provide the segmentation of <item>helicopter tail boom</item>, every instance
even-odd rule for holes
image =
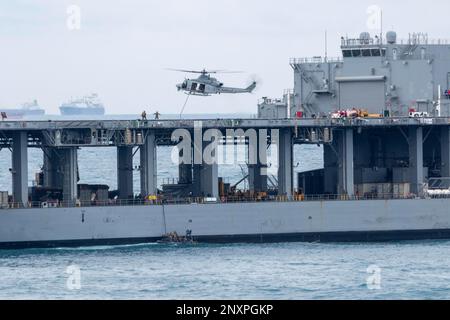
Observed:
[[[257,83],[255,82],[254,81],[251,85],[245,88],[241,88],[225,87],[221,87],[218,91],[218,93],[227,93],[232,94],[247,93],[251,93],[255,90]]]

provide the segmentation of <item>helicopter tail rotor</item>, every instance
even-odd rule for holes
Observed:
[[[248,88],[247,86],[247,91],[248,89],[250,93],[252,93],[260,88],[262,84],[262,81],[260,77],[253,73],[247,82]]]
[[[251,93],[254,91],[257,85],[257,84],[255,81],[247,87],[246,90],[250,92]]]

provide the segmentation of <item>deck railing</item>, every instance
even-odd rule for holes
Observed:
[[[327,63],[331,63],[342,62],[344,58],[338,57],[323,57],[317,56],[319,57],[312,57],[294,58],[290,58],[289,62],[291,64],[289,65],[306,64]]]
[[[360,196],[356,195],[352,196],[344,195],[305,195],[283,196],[276,196],[272,195],[266,196],[230,196],[218,198],[193,197],[183,198],[159,198],[155,200],[132,199],[126,200],[88,201],[73,201],[69,202],[65,201],[51,202],[29,202],[25,205],[21,203],[12,202],[7,204],[0,204],[0,209],[48,208],[65,208],[88,207],[145,206],[177,205],[188,204],[219,204],[246,203],[269,202],[312,202],[335,201],[357,201],[376,200],[437,199],[450,199],[450,194],[445,194],[429,195],[420,197],[415,195],[394,194],[391,193],[387,194],[377,194]]]

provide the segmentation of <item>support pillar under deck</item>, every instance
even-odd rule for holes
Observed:
[[[441,177],[448,178],[450,177],[450,127],[446,126],[441,128],[441,140],[440,138],[441,144]],[[446,183],[447,187],[450,187],[449,183],[448,182]]]
[[[408,138],[409,142],[409,181],[411,185],[411,193],[421,196],[423,193],[424,173],[423,160],[423,131],[422,127],[410,127],[409,130],[409,134]]]
[[[147,136],[143,144],[140,149],[140,168],[141,190],[141,196],[153,195],[157,195],[157,149],[155,133],[151,132]]]
[[[77,200],[78,196],[78,192],[77,188],[78,178],[77,147],[71,147],[69,148],[63,148],[58,151],[61,157],[61,165],[63,180],[62,178],[63,200],[65,203],[72,204]]]
[[[249,190],[256,192],[266,192],[268,189],[267,180],[268,182],[267,173],[268,175],[267,162],[268,157],[267,154],[267,131],[264,135],[262,131],[257,135],[257,138],[256,146],[251,146],[249,145],[248,149],[249,157],[248,174]]]
[[[20,131],[13,134],[12,159],[12,183],[13,201],[18,204],[26,206],[28,202],[28,144],[27,132]]]
[[[279,139],[278,148],[278,191],[279,195],[283,195],[292,196],[293,194],[293,144],[292,133],[290,129],[280,129],[279,134],[278,141]]]
[[[120,199],[132,199],[134,195],[133,192],[133,148],[128,146],[121,146],[117,148],[117,160],[118,182],[118,190]]]

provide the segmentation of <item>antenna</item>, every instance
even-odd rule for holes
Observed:
[[[325,62],[327,62],[328,54],[327,38],[327,30],[325,30]]]
[[[437,116],[440,117],[441,115],[441,96],[442,94],[441,89],[441,85],[438,85],[438,97],[436,109],[437,113]]]
[[[382,45],[383,43],[383,11],[381,8],[380,12],[381,10],[380,15],[380,41]]]

